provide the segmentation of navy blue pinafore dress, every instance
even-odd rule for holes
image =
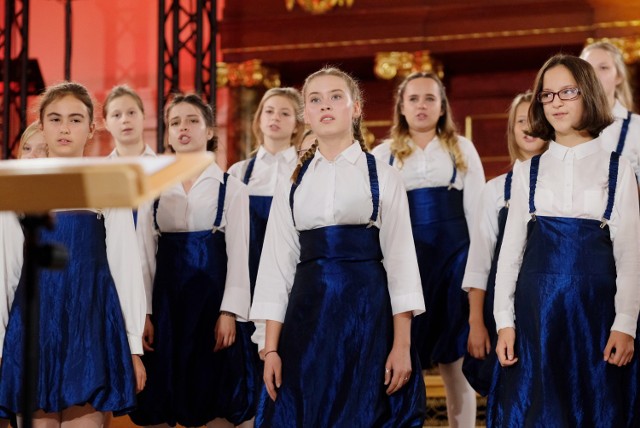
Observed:
[[[123,314],[115,285],[108,265],[104,219],[101,214],[89,211],[65,211],[56,213],[56,224],[54,230],[42,230],[40,239],[42,243],[59,243],[67,249],[70,261],[63,270],[41,269],[39,273],[40,307],[40,320],[38,382],[36,394],[36,408],[49,412],[59,412],[72,406],[89,404],[99,411],[111,411],[117,414],[127,413],[136,406],[134,373]],[[11,310],[4,345],[4,351],[0,368],[0,407],[11,413],[21,413],[24,325],[23,319],[24,271]]]
[[[263,389],[256,419],[256,428],[272,427],[321,428],[421,427],[426,415],[426,401],[424,384],[417,355],[412,347],[412,374],[406,385],[399,391],[390,396],[385,393],[384,366],[392,346],[393,336],[393,320],[386,271],[383,267],[378,228],[369,226],[378,218],[379,190],[375,158],[366,153],[374,209],[369,224],[328,226],[300,232],[301,254],[290,296],[279,343],[279,351],[282,361],[282,383],[275,403]],[[311,160],[304,164],[297,181],[291,187],[290,200],[293,215],[294,195]]]
[[[435,363],[453,363],[465,354],[469,330],[468,320],[469,308],[467,295],[461,288],[469,247],[469,234],[463,206],[463,191],[453,188],[457,173],[455,162],[452,156],[453,172],[448,186],[421,188],[407,191],[414,241],[417,254],[426,308],[426,312],[414,318],[412,325],[412,340],[418,351],[423,369],[431,367]],[[393,165],[394,158],[391,154],[388,164]]]
[[[153,295],[154,351],[145,354],[144,359],[148,379],[145,388],[138,396],[138,408],[130,417],[137,425],[153,425],[163,423],[171,425],[200,426],[216,418],[225,418],[236,425],[251,418],[255,412],[255,390],[257,381],[250,339],[236,323],[236,339],[232,346],[214,353],[215,342],[214,329],[218,319],[226,282],[227,262],[225,234],[218,229],[222,220],[228,174],[224,173],[224,181],[219,188],[217,212],[212,229],[186,232],[160,232],[156,217],[161,198],[154,203],[154,224],[159,233],[156,271]]]
[[[615,316],[616,269],[609,229],[606,223],[612,212],[616,189],[619,155],[614,152],[611,156],[609,172],[609,197],[602,221],[594,219],[536,216],[535,195],[540,156],[533,157],[531,162],[529,207],[532,218],[528,224],[528,236],[515,293],[516,336],[515,353],[519,360],[514,366],[499,369],[489,395],[487,425],[493,427],[640,427],[639,413],[638,340],[634,340],[636,352],[631,363],[623,367],[617,367],[603,361],[603,354]]]

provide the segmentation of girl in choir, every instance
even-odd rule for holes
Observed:
[[[446,388],[448,421],[452,427],[475,427],[476,400],[474,392],[462,373],[462,365],[467,343],[469,306],[461,285],[469,244],[469,230],[485,180],[480,158],[472,142],[457,134],[443,84],[434,73],[419,72],[408,75],[397,90],[391,139],[375,148],[373,152],[376,157],[399,170],[408,193],[412,227],[427,311],[413,320],[412,337],[419,354],[423,370],[437,363]]]
[[[478,206],[471,235],[471,242],[462,287],[468,294],[470,308],[469,321],[470,329],[463,369],[464,374],[474,390],[484,396],[488,394],[495,368],[499,365],[494,351],[497,338],[493,316],[493,302],[496,268],[505,226],[511,194],[513,172],[520,163],[546,150],[548,144],[541,139],[529,136],[525,133],[528,129],[528,111],[532,101],[532,92],[526,92],[516,96],[512,102],[509,111],[507,137],[508,150],[514,169],[487,182],[483,190]]]
[[[600,138],[604,149],[608,151],[615,151],[629,160],[634,170],[638,183],[640,183],[640,116],[631,112],[634,110],[632,93],[629,82],[629,75],[621,51],[615,46],[608,42],[600,41],[587,46],[582,51],[581,58],[590,63],[594,68],[605,93],[614,121],[611,125],[604,129]]]
[[[138,397],[138,407],[131,417],[136,424],[151,426],[173,426],[177,423],[186,426],[231,427],[252,418],[256,379],[250,338],[238,326],[238,320],[248,320],[250,301],[248,258],[249,232],[249,199],[246,186],[239,180],[223,172],[214,162],[197,177],[169,188],[153,203],[140,208],[137,230],[143,258],[143,266],[148,301],[153,304],[148,308],[154,328],[153,351],[147,353],[145,360],[149,380],[146,389]],[[178,156],[215,149],[215,122],[212,108],[196,94],[175,96],[166,109],[165,118],[168,131],[168,144]]]
[[[34,427],[102,427],[104,412],[126,413],[136,406],[135,393],[144,387],[145,375],[139,356],[142,352],[142,332],[144,320],[145,297],[134,228],[130,210],[122,209],[57,211],[55,230],[42,230],[40,239],[44,242],[58,242],[65,246],[69,254],[68,266],[61,271],[42,269],[39,274],[41,309],[40,321],[39,378],[36,394],[36,411],[33,417]],[[86,89],[81,84],[66,82],[48,88],[42,97],[39,110],[40,127],[46,141],[49,157],[80,157],[94,130],[93,103]],[[13,280],[0,285],[3,295],[1,334],[5,338],[0,369],[0,408],[21,414],[22,343],[26,334],[22,318],[24,285],[22,276],[18,285]],[[4,227],[0,232],[3,242],[3,267],[15,266],[15,255],[22,254],[23,238],[14,233],[10,239]]]
[[[38,121],[35,121],[29,125],[22,134],[20,140],[18,154],[18,159],[30,159],[47,157],[47,146]]]
[[[302,113],[302,99],[300,94],[295,88],[272,88],[265,93],[254,116],[252,128],[256,143],[256,154],[250,159],[238,162],[229,168],[228,173],[241,180],[248,186],[250,202],[251,225],[249,263],[252,296],[269,213],[277,179],[281,176],[289,178],[298,160],[296,148],[300,142],[304,128]]]
[[[261,397],[256,418],[256,427],[337,427],[348,426],[421,427],[425,416],[425,390],[418,359],[411,345],[410,327],[412,315],[425,311],[415,251],[411,243],[411,232],[406,195],[400,176],[367,152],[361,134],[362,98],[358,85],[349,75],[335,68],[324,68],[306,78],[303,90],[305,122],[312,128],[317,140],[301,159],[292,177],[292,183],[281,182],[275,195],[260,265],[251,316],[255,320],[266,320],[266,337],[264,379],[266,388]]]
[[[529,111],[530,135],[551,141],[547,151],[523,163],[514,173],[512,196],[497,271],[495,290],[494,313],[498,337],[496,352],[502,367],[490,390],[488,426],[502,427],[521,426],[600,426],[639,427],[638,359],[635,355],[638,313],[640,309],[639,268],[640,221],[636,180],[630,163],[616,153],[604,151],[597,135],[613,121],[606,96],[591,65],[582,59],[566,55],[555,55],[543,65],[535,81],[534,102]]]
[[[115,149],[109,154],[109,158],[133,156],[156,157],[155,153],[149,146],[144,143],[143,135],[144,127],[144,105],[139,95],[127,85],[120,85],[113,88],[107,96],[103,105],[103,114],[106,127],[113,137],[115,142]]]

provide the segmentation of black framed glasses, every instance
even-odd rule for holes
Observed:
[[[560,90],[559,92],[545,91],[538,93],[537,98],[538,101],[543,104],[548,104],[554,101],[556,94],[559,99],[565,101],[569,101],[577,99],[581,92],[579,88],[575,87],[571,87]]]

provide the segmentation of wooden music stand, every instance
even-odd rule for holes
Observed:
[[[98,209],[122,207],[135,208],[144,202],[157,197],[168,187],[198,175],[215,160],[211,152],[182,155],[178,157],[170,156],[108,159],[104,158],[56,158],[0,161],[0,211],[13,211],[27,214],[22,221],[25,231],[25,336],[23,391],[23,422],[25,428],[31,428],[35,402],[38,375],[39,319],[38,269],[42,266],[43,250],[38,244],[39,229],[51,222],[50,211],[64,209]],[[44,258],[53,258],[52,264],[60,264],[60,259],[50,254]]]

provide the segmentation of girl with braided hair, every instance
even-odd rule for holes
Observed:
[[[424,311],[417,261],[412,243],[406,192],[397,173],[368,153],[361,134],[362,97],[357,84],[349,75],[335,68],[325,68],[307,77],[303,90],[305,120],[316,136],[316,141],[302,157],[292,177],[293,183],[284,183],[277,189],[266,234],[251,314],[253,320],[266,322],[266,337],[264,379],[266,388],[258,405],[256,427],[372,427],[421,427],[425,416],[425,391],[417,354],[412,351],[410,329],[412,316]]]

